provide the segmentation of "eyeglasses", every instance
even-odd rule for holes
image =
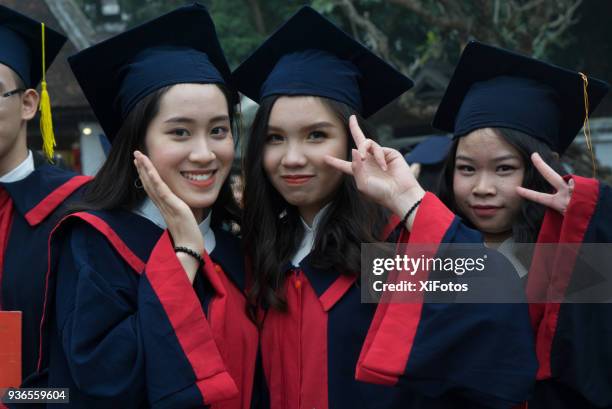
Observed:
[[[0,95],[1,97],[6,98],[7,98],[16,94],[22,93],[26,90],[22,88],[20,88],[12,91],[10,91]]]

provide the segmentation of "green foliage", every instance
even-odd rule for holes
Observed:
[[[261,42],[304,3],[303,1],[293,1],[223,0],[213,0],[208,2],[209,8],[213,17],[222,44],[231,67],[234,68],[249,55]],[[264,30],[259,29],[256,20],[256,13],[253,7],[259,8]]]
[[[609,75],[612,53],[605,53],[608,57],[602,59],[600,50],[611,47],[594,37],[611,37],[610,25],[605,24],[612,2],[597,0],[586,2],[573,14],[567,11],[576,10],[578,0],[546,0],[542,2],[519,0],[468,0],[459,2],[438,0],[310,0],[199,0],[209,8],[230,65],[233,69],[249,55],[263,40],[304,4],[309,4],[405,73],[414,77],[431,64],[450,73],[467,41],[475,39],[505,47],[570,66],[586,65],[581,58],[586,49],[590,63],[601,65]],[[129,28],[181,5],[192,3],[187,0],[118,0]],[[411,115],[426,116],[431,112],[416,106],[422,102],[415,99],[402,99],[401,104]],[[76,0],[94,21],[100,18],[95,12],[99,0]],[[586,13],[590,20],[602,20],[600,24],[578,23],[582,13]],[[567,14],[565,29],[559,30],[561,20]]]
[[[334,1],[326,0],[313,0],[310,5],[316,10],[323,14],[328,14],[332,13],[336,5]]]

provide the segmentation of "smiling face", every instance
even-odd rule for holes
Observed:
[[[266,143],[263,152],[263,166],[269,180],[286,201],[297,208],[304,219],[310,224],[318,211],[330,201],[341,182],[343,177],[342,173],[327,165],[324,160],[325,155],[346,159],[348,146],[348,137],[345,125],[318,97],[306,96],[284,96],[277,99],[270,113]]]
[[[158,113],[148,126],[145,139],[146,152],[162,178],[169,188],[193,210],[197,220],[202,221],[206,209],[211,207],[218,197],[222,184],[229,175],[234,157],[234,146],[227,101],[219,87],[213,84],[179,84],[172,87],[162,96]]]
[[[459,210],[481,231],[493,241],[510,237],[513,223],[519,213],[523,199],[517,194],[516,187],[522,185],[525,172],[525,164],[518,150],[511,145],[496,131],[490,128],[484,128],[472,132],[460,139],[457,147],[453,180],[453,189],[456,203]]]

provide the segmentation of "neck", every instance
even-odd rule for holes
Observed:
[[[196,209],[191,209],[198,224],[202,223],[208,215],[210,212],[210,208],[198,208]]]
[[[309,227],[313,226],[314,219],[319,211],[326,205],[326,203],[318,205],[306,206],[298,208],[300,215]]]
[[[508,232],[496,233],[483,233],[484,235],[485,243],[488,245],[492,248],[497,248],[504,241],[511,237],[512,237],[512,231],[506,231]]]

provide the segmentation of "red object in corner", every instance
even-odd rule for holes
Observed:
[[[0,388],[19,387],[21,383],[21,355],[22,321],[22,311],[0,311]]]

